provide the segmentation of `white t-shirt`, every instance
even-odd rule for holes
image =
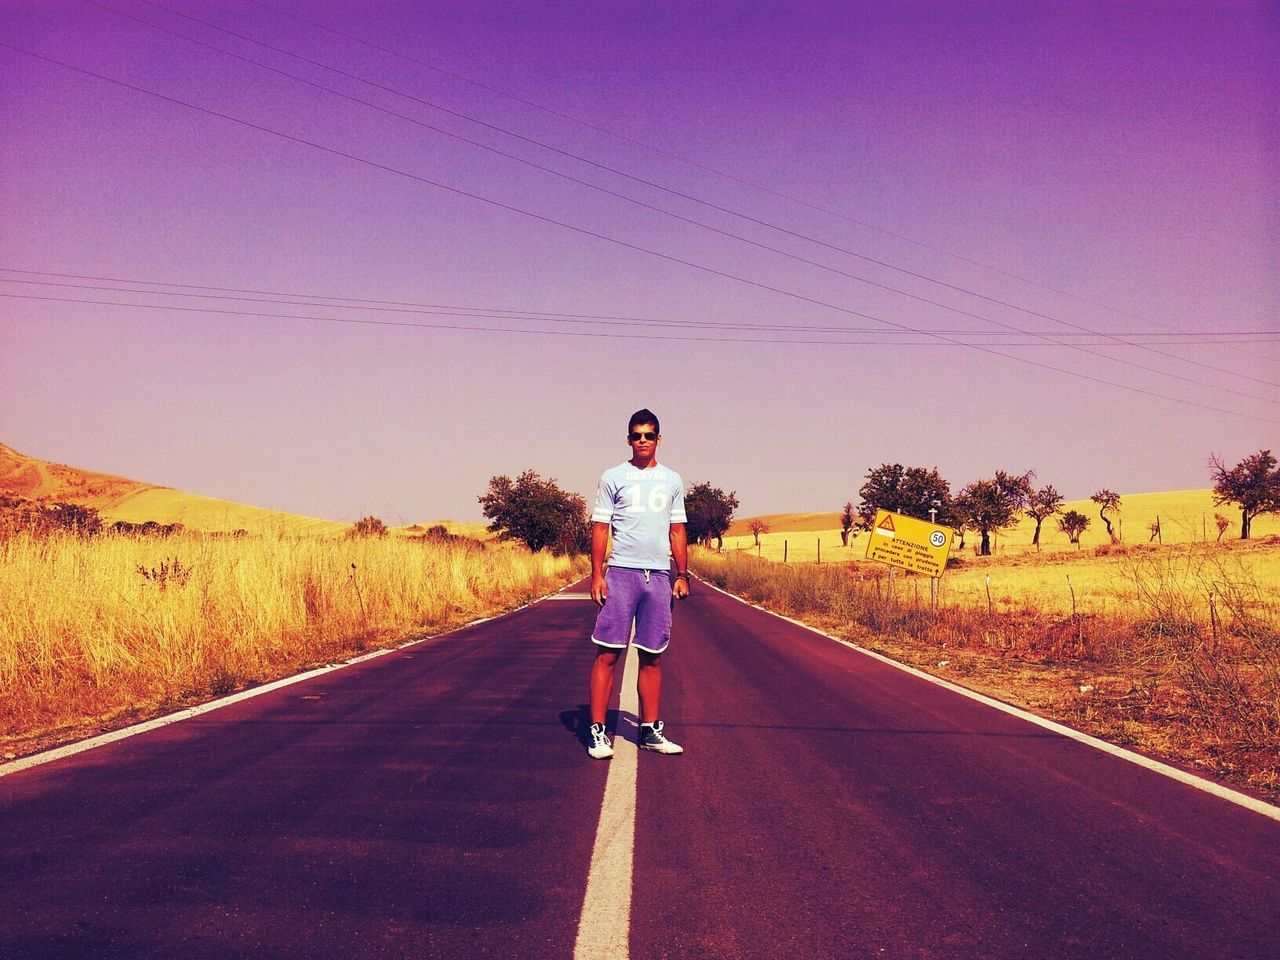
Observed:
[[[678,473],[659,464],[647,469],[640,469],[625,461],[602,474],[591,520],[611,525],[613,541],[609,562],[611,566],[653,570],[668,570],[670,562],[669,531],[672,523],[686,523],[683,483]]]

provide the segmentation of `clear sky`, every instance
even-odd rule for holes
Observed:
[[[1030,3],[558,2],[6,0],[0,21],[0,441],[35,456],[252,504],[345,520],[372,513],[390,522],[476,518],[489,476],[532,468],[590,497],[601,470],[624,459],[626,417],[646,405],[662,417],[665,464],[738,493],[743,514],[838,509],[879,462],[938,467],[955,488],[998,470],[1032,470],[1072,499],[1106,486],[1125,493],[1207,486],[1211,451],[1232,462],[1264,446],[1280,451],[1280,271],[1277,265],[1280,14],[1267,2]]]

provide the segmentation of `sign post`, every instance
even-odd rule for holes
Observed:
[[[936,613],[937,609],[938,589],[939,577],[935,576],[931,578],[931,613]],[[933,499],[930,510],[930,523],[936,523],[936,515],[941,502]]]
[[[945,568],[952,537],[950,530],[937,524],[880,509],[874,518],[866,558],[929,576],[934,579],[934,600],[936,604],[936,582]]]

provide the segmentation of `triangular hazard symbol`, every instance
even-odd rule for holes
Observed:
[[[886,530],[891,532],[895,530],[895,527],[893,521],[892,516],[886,515],[883,520],[878,525],[878,529]]]

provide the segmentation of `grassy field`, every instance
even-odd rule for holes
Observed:
[[[1215,511],[1231,521],[1222,541],[1238,538],[1240,530],[1239,511],[1229,506],[1214,506],[1210,489],[1122,495],[1121,520],[1113,522],[1126,545],[1146,544],[1151,537],[1149,526],[1159,518],[1162,544],[1216,541]],[[839,512],[766,515],[760,518],[768,523],[771,532],[761,535],[760,557],[781,562],[785,543],[788,562],[816,562],[820,542],[823,562],[840,562],[865,557],[868,535],[861,531],[846,548],[841,546]],[[1063,510],[1075,510],[1091,518],[1090,528],[1082,535],[1080,547],[1070,543],[1051,517],[1042,524],[1041,553],[1082,552],[1110,543],[1095,503],[1085,500],[1065,502]],[[1014,526],[994,535],[993,554],[1002,557],[1037,552],[1031,544],[1035,523],[1024,517]],[[757,551],[746,525],[752,517],[734,521],[724,541],[725,549]],[[1280,515],[1268,514],[1255,518],[1252,534],[1254,540],[1280,534]],[[953,549],[953,555],[973,556],[977,535],[969,531],[964,552]]]
[[[534,553],[513,544],[481,545],[473,541],[435,542],[399,537],[357,539],[270,535],[229,538],[190,533],[166,538],[107,535],[83,538],[62,534],[36,538],[23,533],[0,541],[0,687],[0,754],[16,754],[282,676],[416,634],[426,635],[516,606],[555,589],[588,571],[586,561]]]
[[[1264,540],[1172,544],[965,558],[942,578],[939,610],[929,609],[929,579],[867,561],[781,564],[753,557],[754,550],[694,551],[692,564],[699,575],[737,594],[905,662],[1120,743],[1130,744],[1185,765],[1198,767],[1280,799],[1280,542]],[[1074,609],[1066,578],[1077,591]]]
[[[1238,512],[1218,507],[1216,511],[1233,519],[1232,528],[1218,541],[1210,490],[1196,490],[1124,496],[1121,503],[1129,531],[1142,530],[1142,537],[1129,537],[1119,546],[1111,545],[1091,501],[1069,503],[1064,506],[1093,516],[1093,524],[1079,547],[1070,543],[1051,518],[1042,527],[1040,552],[1031,545],[1035,524],[1027,518],[994,536],[992,557],[977,556],[972,532],[963,551],[953,548],[946,571],[939,584],[939,604],[951,607],[992,609],[998,612],[1036,611],[1059,616],[1072,613],[1099,614],[1122,612],[1131,595],[1156,573],[1179,580],[1195,593],[1197,613],[1207,619],[1213,581],[1238,581],[1245,576],[1260,583],[1280,584],[1280,550],[1207,551],[1188,548],[1221,542],[1227,548],[1239,543]],[[772,532],[761,535],[758,550],[750,534],[725,537],[724,550],[780,563],[815,564],[848,564],[863,570],[862,576],[875,577],[885,571],[883,565],[865,559],[869,535],[861,531],[842,547],[837,514],[784,514],[767,518]],[[1267,538],[1280,536],[1280,516],[1269,514],[1255,518],[1250,544],[1266,544]],[[899,573],[894,588],[904,592],[904,600],[930,596],[928,580]],[[1151,542],[1148,527],[1159,516],[1162,542]]]

